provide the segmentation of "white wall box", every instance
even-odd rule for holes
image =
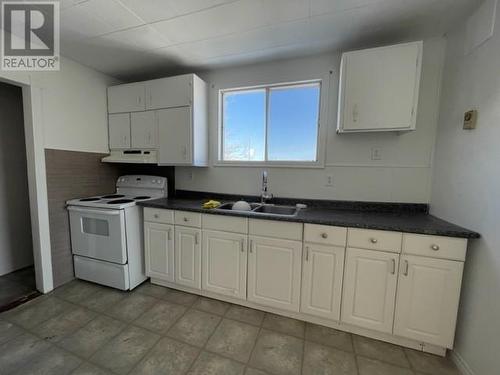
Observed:
[[[177,284],[197,289],[201,289],[201,230],[188,227],[179,226],[175,226],[175,281]]]
[[[112,114],[115,113],[119,113],[139,111],[143,111],[146,109],[145,98],[145,84],[141,82],[126,84],[108,87],[108,113]]]
[[[342,310],[342,321],[347,323],[381,332],[392,333],[394,314],[394,308],[398,273],[399,255],[397,254],[373,250],[347,248],[344,276]]]
[[[337,132],[347,132],[402,131],[415,130],[420,81],[423,43],[419,41],[415,42],[349,52],[343,54],[341,62]]]
[[[202,257],[202,289],[244,300],[246,299],[247,281],[247,236],[241,234],[203,230]]]
[[[147,276],[161,278],[167,281],[173,282],[175,281],[174,272],[174,225],[161,224],[152,222],[145,222],[144,227],[145,255],[145,268]]]

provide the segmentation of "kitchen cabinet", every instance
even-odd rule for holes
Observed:
[[[180,107],[176,108],[165,109],[157,111],[158,115],[159,152],[159,164],[168,164],[172,165],[191,164],[193,159],[192,150],[191,107]]]
[[[342,54],[341,64],[337,132],[405,131],[415,129],[420,82],[422,54],[422,42],[415,42],[349,52]]]
[[[444,347],[452,348],[453,344],[463,268],[463,262],[409,255],[403,255],[401,259],[401,267],[399,276],[394,329],[394,334],[400,336]]]
[[[165,224],[149,222],[145,222],[144,227],[145,253],[145,271],[147,276],[171,282],[175,282],[174,271],[174,226]]]
[[[248,268],[248,300],[263,305],[291,311],[299,312],[300,296],[301,267],[302,253],[302,242],[282,239],[270,238],[254,236],[250,236],[249,241]]]
[[[202,289],[216,293],[225,295],[245,300],[247,287],[246,283],[247,275],[247,236],[242,234],[232,233],[217,231],[203,230],[202,251]]]
[[[145,86],[142,82],[125,84],[108,87],[107,93],[108,99],[108,113],[112,114],[115,113],[121,113],[128,112],[143,111],[146,109],[145,92]]]
[[[141,112],[137,112],[131,113],[131,147],[135,149],[152,149],[156,148],[157,138],[157,134],[156,115],[154,111],[143,111]]]
[[[126,113],[124,114],[113,114],[109,115],[109,145],[110,149],[127,149],[131,147],[131,141],[130,114]]]
[[[146,106],[147,110],[156,109],[189,106],[192,104],[193,94],[193,80],[198,78],[194,75],[190,74],[176,76],[152,80],[146,82],[147,101]]]
[[[201,289],[201,246],[200,242],[201,236],[201,230],[193,228],[180,226],[175,225],[175,283],[180,285],[197,289]]]
[[[301,312],[324,318],[338,321],[340,317],[340,312],[345,248],[338,246],[329,246],[305,243],[302,279],[301,308]]]
[[[399,264],[399,254],[379,251],[353,248],[347,248],[344,274],[341,321],[346,323],[381,332],[392,333],[397,280],[397,272]]]

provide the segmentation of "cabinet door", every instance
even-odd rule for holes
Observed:
[[[247,236],[239,234],[215,231],[203,231],[202,252],[202,288],[209,291],[226,295],[245,300],[246,298],[247,257],[246,248]]]
[[[157,131],[156,122],[156,116],[154,111],[145,111],[141,112],[137,112],[131,113],[131,142],[132,148],[148,149],[156,147],[156,135]]]
[[[140,111],[145,111],[145,87],[143,83],[133,83],[131,84],[127,84],[109,87],[108,88],[108,113],[116,113]]]
[[[402,256],[396,304],[396,311],[394,327],[394,334],[400,336],[444,347],[452,348],[453,344],[459,299],[463,267],[463,262],[413,256]]]
[[[130,114],[115,114],[109,115],[108,121],[109,131],[109,145],[110,149],[127,149],[131,147],[130,120]]]
[[[248,262],[248,300],[259,304],[299,312],[301,267],[302,242],[251,236],[250,240]]]
[[[301,312],[321,317],[338,321],[340,317],[343,269],[344,265],[345,247],[327,246],[305,243],[302,279],[301,308]]]
[[[408,130],[414,128],[419,87],[421,63],[421,42],[350,52],[343,55],[341,85],[341,113],[339,131],[359,131]]]
[[[399,264],[399,254],[389,253],[373,250],[366,250],[347,247],[343,288],[342,313],[341,318],[342,322],[382,332],[392,333],[397,279],[397,272]]]
[[[176,165],[189,164],[192,162],[191,141],[191,107],[181,107],[177,108],[166,109],[157,111],[158,121],[158,134],[159,164],[165,164]]]
[[[173,235],[174,229],[173,225],[168,225],[156,223],[145,222],[144,226],[145,246],[146,275],[150,277],[156,278],[167,281],[174,282],[174,244]]]
[[[164,78],[148,81],[146,85],[147,97],[147,109],[159,109],[186,106],[190,106],[192,102],[192,97],[193,89],[192,85],[193,75],[189,74],[185,75]]]
[[[175,226],[175,282],[178,284],[197,289],[201,289],[201,246],[200,242],[202,230],[179,226]]]

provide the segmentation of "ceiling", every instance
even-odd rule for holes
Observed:
[[[442,34],[478,4],[481,0],[61,0],[61,54],[92,68],[123,80],[145,79],[178,72],[212,69],[218,67],[300,56],[336,49],[351,48],[420,38]]]

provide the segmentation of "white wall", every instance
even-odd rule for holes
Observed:
[[[349,200],[409,202],[428,202],[430,198],[430,184],[432,155],[436,130],[442,65],[445,43],[441,37],[424,41],[423,69],[416,131],[408,133],[360,134],[336,134],[338,79],[340,64],[340,53],[325,54],[311,57],[224,69],[199,74],[210,84],[209,101],[210,153],[212,167],[208,168],[176,168],[176,188],[180,189],[249,194],[260,194],[260,168],[213,167],[217,153],[218,103],[218,89],[319,78],[323,80],[321,122],[326,130],[321,141],[326,145],[321,156],[326,168],[315,169],[295,168],[269,168],[270,191],[278,196]],[[371,147],[380,147],[382,151],[382,161],[371,161]],[[326,175],[333,175],[334,187],[325,187]]]
[[[493,37],[468,56],[464,56],[465,28],[461,27],[449,34],[443,83],[440,120],[437,139],[431,203],[431,213],[479,232],[483,238],[471,241],[465,266],[461,303],[457,331],[455,351],[475,375],[497,375],[500,368],[499,344],[500,330],[500,219],[500,28],[500,13],[497,9],[495,32]],[[479,112],[477,130],[467,131],[462,129],[462,119],[464,111],[476,108]]]
[[[28,198],[28,187],[24,129],[22,93],[20,88],[6,84],[0,82],[0,276],[33,264],[29,202]]]

